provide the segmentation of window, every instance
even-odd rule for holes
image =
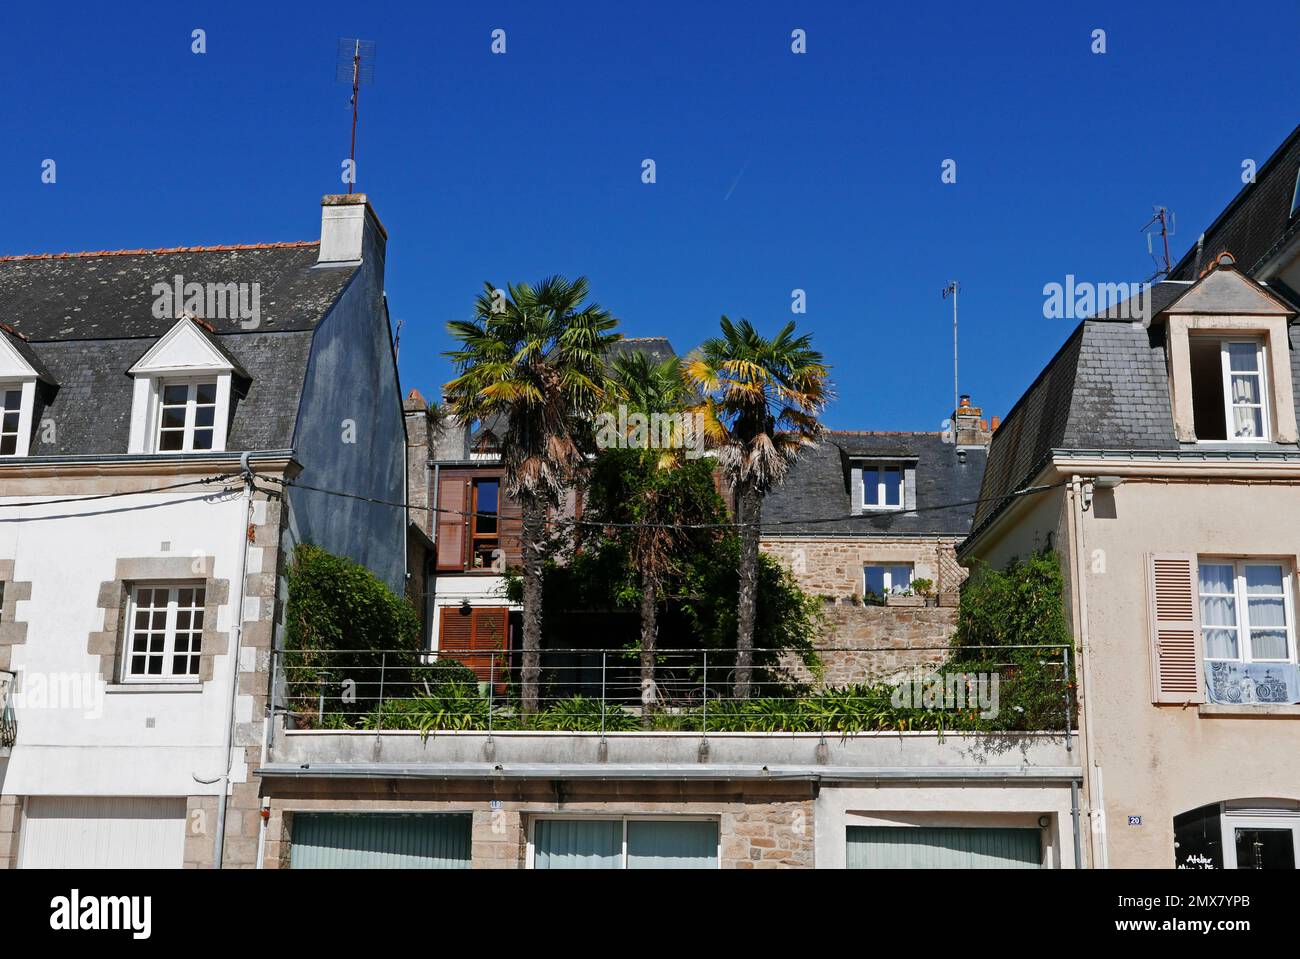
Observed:
[[[1195,336],[1190,339],[1189,347],[1191,370],[1194,431],[1197,441],[1262,441],[1270,438],[1265,375],[1266,350],[1260,339],[1229,339]]]
[[[1281,563],[1203,559],[1199,563],[1199,594],[1205,659],[1239,662],[1295,662],[1295,649],[1288,570]]]
[[[217,402],[217,384],[214,380],[205,382],[161,383],[158,448],[161,452],[187,452],[213,449],[215,418]]]
[[[1300,169],[1297,173],[1296,183],[1293,192],[1293,197],[1291,207],[1290,216],[1293,217],[1300,211]]]
[[[471,521],[472,557],[473,567],[477,569],[491,569],[499,549],[499,501],[500,481],[496,479],[483,479],[473,481],[473,500]]]
[[[869,565],[864,567],[864,596],[882,599],[888,595],[904,593],[911,587],[913,568],[912,564],[895,564],[893,565]]]
[[[535,820],[530,855],[532,867],[538,869],[656,869],[719,868],[719,825],[716,820],[683,818],[669,819],[590,819],[542,818]]]
[[[21,388],[10,387],[3,389],[3,412],[0,421],[0,455],[7,456],[18,455],[23,392]]]
[[[862,470],[863,494],[863,506],[872,509],[901,509],[903,504],[904,471],[902,465],[897,463],[866,464]]]
[[[128,611],[124,681],[190,681],[199,679],[204,616],[205,587],[198,585],[146,585],[133,588]]]

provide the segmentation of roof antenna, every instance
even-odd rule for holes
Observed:
[[[942,295],[945,300],[951,294],[953,302],[953,363],[954,385],[954,397],[951,416],[955,418],[959,405],[958,368],[958,325],[957,298],[959,287],[958,281],[952,280],[944,289]],[[956,426],[955,419],[953,419],[952,426],[954,441],[956,437]]]
[[[1139,231],[1146,233],[1148,252],[1158,269],[1148,278],[1147,282],[1168,278],[1171,268],[1168,238],[1176,233],[1176,221],[1173,213],[1163,206],[1156,206],[1152,217]],[[1160,234],[1163,244],[1163,259],[1153,251],[1152,241],[1154,234],[1149,230],[1158,222],[1160,226]]]
[[[336,72],[336,82],[351,82],[352,92],[350,103],[352,108],[351,144],[349,158],[350,173],[348,194],[353,194],[355,179],[355,149],[359,91],[360,84],[373,82],[376,42],[350,38],[339,38],[338,45]]]

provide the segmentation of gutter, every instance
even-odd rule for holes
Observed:
[[[763,766],[752,764],[662,764],[548,763],[495,764],[491,763],[310,763],[297,765],[273,764],[260,768],[256,774],[268,779],[283,779],[526,780],[530,779],[555,780],[797,781],[986,782],[1010,781],[1070,784],[1080,782],[1084,771],[1079,767],[974,766],[892,767],[848,766]]]

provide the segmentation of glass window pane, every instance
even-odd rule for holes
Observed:
[[[1203,626],[1213,626],[1236,627],[1237,623],[1235,604],[1235,599],[1231,597],[1217,596],[1201,596],[1201,620]]]
[[[217,392],[217,388],[215,383],[202,383],[197,385],[196,390],[196,402],[200,404],[215,404]]]
[[[1260,404],[1259,376],[1246,374],[1248,375],[1232,375],[1231,390],[1233,404]]]
[[[912,575],[912,567],[903,565],[889,566],[891,591],[896,592],[901,592],[910,587]]]
[[[1269,565],[1249,564],[1244,567],[1248,594],[1255,595],[1265,594],[1278,595],[1283,594],[1283,570],[1281,565]]]
[[[863,481],[864,501],[865,505],[880,505],[879,492],[879,485],[880,477],[879,470],[875,467],[867,467],[862,470]]]
[[[22,394],[21,390],[7,390],[4,394],[4,410],[18,410],[21,406],[21,400]]]
[[[1285,629],[1286,625],[1285,605],[1282,597],[1270,598],[1258,598],[1253,596],[1248,599],[1248,613],[1249,623],[1252,629],[1269,628],[1278,628]]]
[[[877,566],[867,566],[865,569],[865,588],[867,592],[882,596],[885,594],[885,568]]]
[[[1239,407],[1233,408],[1233,435],[1237,438],[1254,438],[1263,436],[1262,421],[1262,410],[1257,407]]]
[[[884,504],[892,506],[901,505],[900,489],[901,479],[901,470],[897,467],[887,467],[883,472],[885,487],[885,495]]]
[[[180,385],[165,385],[163,391],[163,396],[162,401],[164,405],[182,405],[186,403],[188,392],[188,387],[182,384]]]
[[[1234,372],[1241,371],[1259,371],[1259,346],[1254,343],[1229,343],[1227,346],[1228,350],[1230,370]]]
[[[206,450],[212,448],[213,429],[209,428],[207,429],[198,429],[194,431],[193,450]]]
[[[618,820],[570,820],[542,819],[536,823],[534,837],[534,866],[538,869],[572,868],[583,869],[616,869],[622,866],[622,822]]]
[[[15,435],[8,435],[0,438],[0,455],[12,455],[16,453],[17,439]]]
[[[632,820],[627,823],[627,868],[658,869],[717,868],[718,823],[709,821],[642,821]]]
[[[215,416],[215,407],[204,406],[202,407],[197,407],[195,413],[195,425],[199,427],[210,427],[214,424]]]
[[[1235,630],[1208,629],[1203,631],[1206,658],[1212,659],[1235,660],[1239,659],[1237,647],[1238,635]]]
[[[1234,592],[1234,568],[1231,564],[1201,563],[1199,567],[1200,592],[1205,593],[1211,593],[1230,594]]]
[[[185,423],[185,411],[184,407],[166,407],[162,410],[161,427],[163,430],[184,428]]]
[[[1289,654],[1286,631],[1269,631],[1251,630],[1251,655],[1253,660],[1287,660]]]

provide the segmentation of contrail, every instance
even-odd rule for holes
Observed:
[[[747,159],[724,197],[724,202],[729,199],[745,172],[751,160]]]

